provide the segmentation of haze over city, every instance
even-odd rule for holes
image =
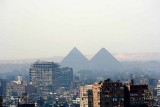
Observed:
[[[159,42],[160,40],[159,34],[160,34],[159,28],[160,24],[160,15],[159,10],[160,0],[44,0],[36,0],[32,1],[24,0],[0,0],[0,60],[12,60],[19,59],[36,58],[40,58],[56,56],[66,56],[69,51],[74,47],[76,47],[81,50],[83,54],[88,55],[94,55],[97,51],[103,47],[110,51],[112,53],[156,53],[160,52]]]
[[[160,39],[160,0],[0,0],[0,107],[160,107],[160,49],[159,45]]]

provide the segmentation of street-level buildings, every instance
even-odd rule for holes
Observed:
[[[18,75],[17,80],[13,81],[12,82],[7,84],[7,96],[18,96],[23,93],[25,93],[25,87],[27,84],[27,82],[22,80],[22,75]]]
[[[138,84],[133,84],[133,81],[126,83],[122,83],[118,81],[116,81],[116,82],[109,79],[96,83],[91,85],[82,86],[80,87],[80,91],[81,107],[153,107],[153,90],[147,85],[142,84],[136,85]],[[89,106],[89,102],[91,102],[92,106]]]

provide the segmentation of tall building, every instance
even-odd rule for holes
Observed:
[[[93,92],[93,103],[94,107],[100,107],[100,99],[101,101],[100,96],[100,86],[101,88],[100,84],[96,83],[98,84],[94,84],[92,88]]]
[[[116,81],[116,82],[109,79],[103,81],[101,81],[92,85],[81,86],[80,89],[81,107],[153,107],[153,90],[146,85],[141,84],[139,85],[135,84],[134,86],[133,81],[126,83],[124,83],[124,84],[118,81]],[[92,104],[91,105],[91,106],[88,105]]]
[[[119,82],[114,82],[109,79],[105,80],[93,85],[93,106],[96,107],[108,107],[106,106],[111,107],[128,107],[129,103],[129,91],[127,87],[121,83]]]
[[[93,98],[92,85],[88,85],[84,86],[80,86],[80,107],[93,107]]]
[[[81,100],[80,105],[82,107],[129,107],[129,92],[128,87],[127,87],[120,82],[114,82],[109,79],[102,81],[98,83],[91,85],[81,86],[80,89],[80,96]]]
[[[153,91],[148,88],[148,85],[132,85],[134,84],[130,85],[130,91],[129,89],[130,93],[130,107],[153,107],[152,103],[154,102],[152,102],[153,98]]]
[[[0,79],[0,96],[4,97],[2,98],[6,97],[6,81],[4,79]]]
[[[31,66],[30,71],[30,81],[36,88],[37,86],[37,94],[41,94],[39,95],[46,94],[44,95],[51,93],[49,92],[53,92],[54,88],[59,84],[55,83],[58,81],[56,81],[60,76],[60,70],[59,65],[53,62],[47,62],[41,61],[43,62],[38,61],[40,62],[36,62]]]
[[[157,84],[157,96],[160,96],[160,79]]]
[[[63,68],[61,70],[61,74],[59,80],[61,87],[70,88],[71,85],[73,81],[73,69],[68,67]]]

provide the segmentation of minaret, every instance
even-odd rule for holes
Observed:
[[[18,83],[21,84],[22,84],[22,75],[18,75],[17,80],[18,78]]]
[[[18,81],[22,81],[22,75],[19,75],[18,77]]]

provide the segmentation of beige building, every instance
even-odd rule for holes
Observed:
[[[85,86],[80,86],[80,107],[93,107],[93,100],[92,89],[92,85],[87,85]]]
[[[93,87],[93,97],[94,95],[93,99],[93,103],[94,107],[100,107],[100,89],[101,85],[99,84],[94,84]]]

